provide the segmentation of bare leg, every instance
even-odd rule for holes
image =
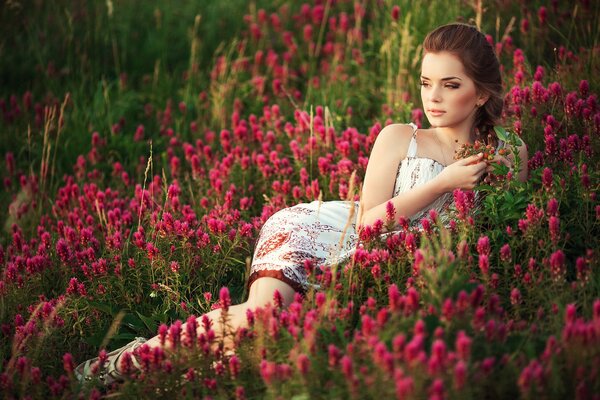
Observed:
[[[249,290],[249,296],[246,302],[236,305],[230,306],[227,315],[228,325],[224,327],[221,322],[222,318],[222,309],[217,309],[205,314],[213,321],[212,329],[218,338],[223,336],[223,327],[229,332],[233,332],[242,327],[248,327],[246,313],[248,309],[253,310],[273,302],[273,296],[276,290],[280,293],[283,299],[283,305],[286,307],[293,302],[295,292],[293,288],[287,284],[277,279],[268,277],[263,277],[254,281]],[[146,342],[150,347],[161,347],[160,336],[155,336]],[[206,332],[198,319],[199,324],[197,330],[198,335]],[[184,335],[186,331],[186,324],[183,324],[181,330]],[[164,347],[170,348],[167,340]]]

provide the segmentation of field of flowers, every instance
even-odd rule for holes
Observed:
[[[3,398],[99,398],[104,396],[193,398],[486,399],[600,399],[599,153],[600,149],[600,1],[439,0],[426,2],[404,0],[224,1],[9,1],[0,8],[0,179],[0,325],[0,393]],[[456,191],[451,227],[437,225],[437,215],[429,215],[422,232],[404,228],[383,238],[384,221],[362,232],[362,246],[351,260],[328,269],[306,262],[312,280],[322,285],[284,309],[276,297],[272,305],[248,315],[251,327],[232,333],[238,348],[233,356],[222,351],[211,331],[199,337],[192,332],[181,341],[181,323],[211,325],[199,315],[244,300],[254,241],[267,218],[281,208],[314,200],[358,199],[370,149],[382,127],[396,121],[425,125],[418,85],[422,39],[434,26],[455,21],[477,23],[494,45],[502,65],[506,96],[504,128],[521,136],[529,146],[530,179],[523,184],[507,176],[502,184],[480,187],[487,194],[480,212],[470,213],[472,193]],[[140,355],[143,367],[122,384],[105,388],[94,382],[82,386],[73,375],[74,365],[139,337],[159,334],[174,345],[174,351],[144,350]]]

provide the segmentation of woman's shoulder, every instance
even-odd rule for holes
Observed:
[[[413,125],[397,123],[398,124],[390,124],[384,127],[379,133],[376,139],[371,152],[371,160],[376,160],[376,162],[391,163],[398,162],[406,156],[412,135],[415,129]]]
[[[416,126],[412,124],[393,123],[384,127],[380,132],[376,140],[378,142],[395,143],[400,144],[404,142],[408,143],[414,132],[416,128]]]

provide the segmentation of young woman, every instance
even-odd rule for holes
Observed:
[[[278,211],[262,227],[255,250],[249,281],[249,296],[246,302],[228,307],[228,329],[234,330],[247,324],[246,311],[271,303],[276,290],[281,296],[285,306],[291,303],[296,292],[303,293],[309,286],[304,261],[309,260],[315,265],[331,265],[347,258],[354,252],[358,238],[356,226],[372,225],[377,219],[386,220],[386,204],[391,201],[396,211],[396,217],[407,216],[412,225],[418,225],[425,213],[434,208],[443,219],[452,200],[452,192],[456,189],[473,189],[486,171],[492,171],[491,163],[501,163],[513,169],[513,158],[496,155],[493,160],[483,160],[481,154],[455,161],[454,153],[462,144],[491,140],[496,147],[501,147],[492,128],[501,116],[503,104],[500,68],[493,48],[476,28],[465,24],[449,24],[438,28],[428,34],[423,44],[424,52],[421,73],[421,97],[426,116],[431,125],[431,129],[419,129],[413,124],[393,124],[385,127],[378,136],[372,150],[364,180],[360,202],[337,201],[304,203]],[[81,379],[98,376],[106,383],[120,379],[120,357],[145,343],[150,347],[161,346],[159,337],[147,340],[140,338],[108,354],[107,360],[100,366],[97,359],[88,360],[75,370]],[[523,168],[514,172],[520,181],[527,178],[527,152],[524,143],[518,150]],[[213,322],[221,321],[221,309],[206,314]],[[212,328],[217,336],[223,335],[221,323],[215,323]],[[130,357],[134,366],[138,366],[134,357]],[[200,326],[197,334],[205,333]]]

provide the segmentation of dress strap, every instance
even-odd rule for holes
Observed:
[[[413,133],[407,152],[407,157],[413,157],[416,155],[417,149],[416,135],[418,126],[412,122],[408,124],[413,127]]]

